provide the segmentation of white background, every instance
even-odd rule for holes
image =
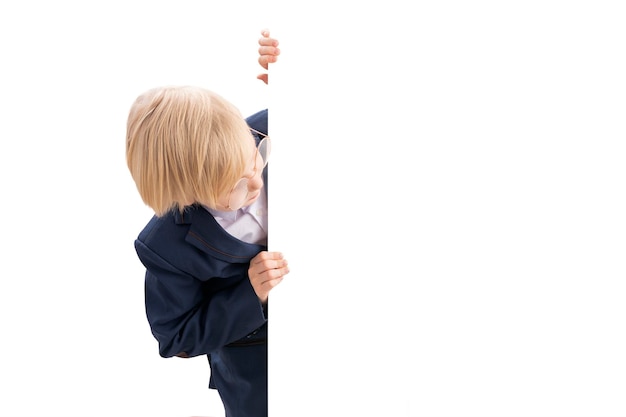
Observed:
[[[133,241],[151,215],[137,194],[124,160],[126,117],[133,100],[146,89],[166,84],[193,84],[211,88],[238,105],[245,116],[267,105],[265,85],[255,77],[261,70],[256,61],[260,30],[270,23],[259,2],[182,1],[36,2],[3,2],[0,10],[2,147],[0,168],[3,194],[2,275],[0,282],[0,417],[39,416],[163,416],[220,415],[222,407],[216,393],[208,388],[209,369],[206,358],[164,360],[159,357],[156,342],[150,333],[143,307],[143,269],[134,252]]]
[[[223,416],[217,395],[209,389],[206,359],[160,359],[143,313],[143,272],[131,243],[150,215],[137,195],[124,162],[125,117],[131,102],[145,89],[164,84],[199,84],[217,91],[238,105],[245,116],[269,104],[274,149],[271,172],[270,247],[285,252],[293,271],[271,296],[270,416],[620,416],[626,414],[626,365],[625,206],[625,13],[616,1],[432,2],[401,6],[402,2],[317,2],[309,5],[251,2],[40,2],[3,5],[0,11],[2,149],[0,163],[3,193],[2,276],[0,283],[0,351],[1,387],[0,416]],[[257,80],[256,39],[264,26],[280,39],[283,53],[267,87]]]

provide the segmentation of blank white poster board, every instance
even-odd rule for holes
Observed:
[[[272,69],[270,131],[275,142],[270,173],[270,245],[290,259],[292,272],[270,297],[270,411],[272,416],[482,416],[616,416],[625,414],[626,288],[626,225],[625,102],[624,11],[616,3],[568,2],[433,2],[398,8],[396,1],[375,6],[332,9],[332,13],[306,11],[273,29],[283,45],[282,61]]]

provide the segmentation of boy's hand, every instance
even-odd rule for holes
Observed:
[[[282,253],[278,252],[274,252],[262,251],[251,260],[248,272],[249,278],[254,290],[260,300],[264,305],[267,301],[270,290],[280,283],[285,275],[289,273],[288,263],[283,257]]]
[[[270,37],[270,33],[269,30],[263,30],[261,33],[262,37],[260,38],[258,42],[260,46],[258,50],[259,54],[258,63],[266,70],[268,70],[269,64],[277,62],[277,58],[280,53],[280,49],[278,47],[279,42],[275,39]],[[261,80],[267,84],[268,82],[268,73],[262,73],[256,77]]]

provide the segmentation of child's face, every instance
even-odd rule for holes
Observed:
[[[255,145],[253,138],[250,143],[250,153],[249,162],[243,176],[233,187],[231,191],[221,196],[218,200],[218,210],[233,211],[245,206],[252,204],[259,196],[264,185],[262,174],[265,162],[262,156]]]

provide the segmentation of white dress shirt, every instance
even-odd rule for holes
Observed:
[[[267,226],[268,222],[267,209],[267,199],[264,191],[262,191],[257,199],[249,206],[243,207],[236,211],[219,211],[205,207],[222,227],[226,231],[233,236],[247,243],[267,245]]]

